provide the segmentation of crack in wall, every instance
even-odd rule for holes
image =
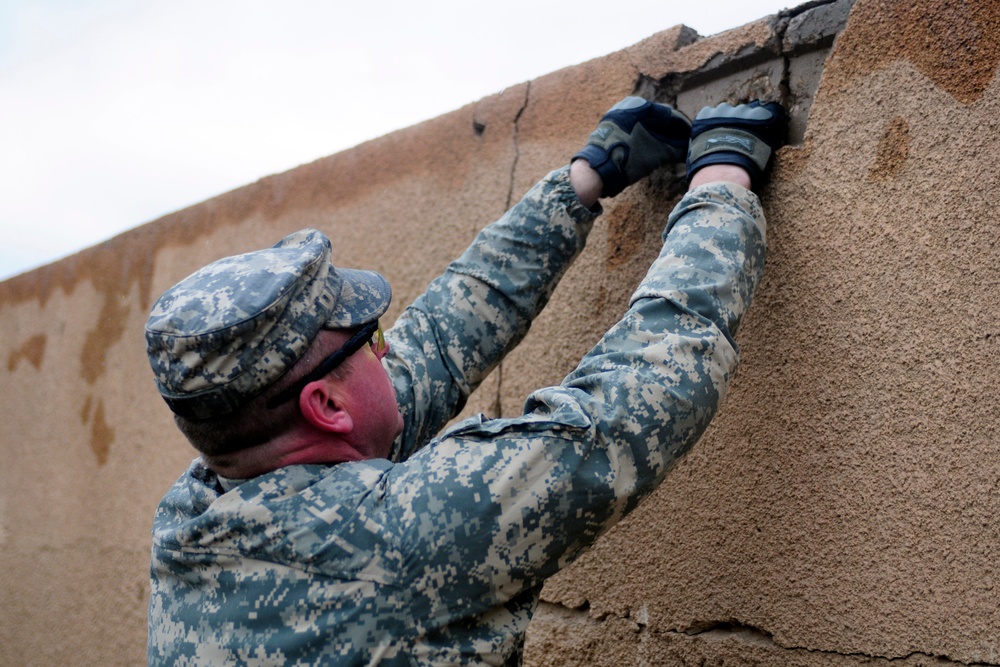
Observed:
[[[522,104],[515,115],[513,122],[512,140],[514,153],[510,171],[509,185],[506,202],[505,210],[509,210],[513,203],[516,171],[520,156],[518,139],[519,137],[519,122],[528,105],[531,91],[531,81],[526,83],[524,99]]]
[[[736,638],[748,644],[771,645],[786,650],[790,648],[782,645],[775,641],[771,633],[751,624],[743,623],[734,619],[727,621],[719,621],[695,623],[687,630],[677,632],[692,637],[701,637],[707,639],[713,639]]]
[[[974,667],[1000,667],[1000,663],[991,657],[988,662],[976,661],[968,662],[951,658],[947,655],[916,651],[900,656],[891,656],[874,653],[841,651],[783,644],[775,639],[772,633],[761,627],[734,619],[689,622],[687,629],[659,629],[649,623],[648,607],[644,605],[637,610],[627,610],[622,614],[606,610],[593,611],[589,600],[584,600],[580,605],[572,607],[553,602],[542,602],[548,613],[561,617],[565,621],[573,621],[586,624],[603,624],[610,618],[628,621],[637,626],[637,642],[649,641],[657,636],[685,638],[717,643],[733,640],[745,645],[784,651],[814,654],[824,656],[899,664],[914,660],[931,660],[943,667],[951,666]],[[915,663],[913,667],[924,666],[924,662]]]
[[[773,634],[757,626],[733,620],[694,623],[688,631],[664,631],[650,630],[664,634],[678,634],[713,641],[720,641],[728,639],[735,639],[743,643],[770,647],[787,651],[797,651],[848,658],[860,658],[868,660],[882,660],[888,663],[898,663],[919,658],[940,661],[953,665],[964,665],[970,667],[996,667],[1000,663],[990,662],[966,662],[950,658],[946,655],[915,651],[902,656],[892,656],[862,652],[845,652],[783,644],[775,640]]]
[[[791,57],[786,53],[782,55],[781,76],[778,87],[780,101],[786,109],[791,107],[793,99],[793,95],[790,82],[791,76]]]
[[[504,210],[508,210],[514,205],[516,174],[520,156],[519,143],[519,122],[528,105],[531,91],[531,81],[526,84],[523,102],[514,117],[512,132],[513,156],[510,168],[508,190]],[[502,361],[496,366],[497,382],[494,400],[490,409],[492,417],[503,417],[503,384],[504,362]]]

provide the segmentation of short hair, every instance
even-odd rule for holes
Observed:
[[[332,345],[328,343],[329,337],[323,334],[330,330],[322,330],[315,338],[302,356],[283,376],[244,406],[232,413],[204,420],[194,420],[174,414],[175,424],[198,452],[209,458],[223,456],[266,443],[286,432],[302,419],[297,399],[268,409],[266,403],[309,372],[328,354]],[[340,378],[346,373],[348,366],[344,364],[330,372],[335,377]]]

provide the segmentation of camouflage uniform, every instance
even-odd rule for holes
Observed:
[[[517,418],[467,420],[434,437],[491,369],[522,338],[566,268],[582,248],[595,214],[578,203],[564,168],[549,175],[497,223],[485,229],[475,243],[409,307],[388,333],[392,350],[384,361],[398,395],[406,426],[389,460],[286,467],[223,490],[219,479],[197,459],[164,498],[155,517],[149,655],[151,665],[361,665],[518,664],[526,628],[543,582],[637,505],[702,434],[722,400],[738,358],[733,336],[763,271],[766,227],[757,197],[737,186],[713,184],[687,194],[668,219],[663,250],[633,295],[629,310],[560,385],[534,391]]]

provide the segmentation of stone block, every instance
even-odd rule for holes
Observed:
[[[729,71],[726,75],[710,80],[702,80],[695,86],[679,92],[677,98],[677,108],[693,119],[702,107],[727,102],[734,104],[756,99],[782,100],[781,90],[784,68],[784,59],[774,58],[752,67]]]
[[[789,59],[788,70],[788,93],[786,103],[790,118],[789,123],[788,140],[790,144],[800,144],[803,140],[810,110],[817,90],[829,50],[828,48],[801,54]]]
[[[846,24],[847,18],[855,0],[836,0],[836,1],[818,6],[798,14],[791,18],[785,31],[783,41],[783,49],[786,53],[828,47]]]

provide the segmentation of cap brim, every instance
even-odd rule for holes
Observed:
[[[332,329],[357,327],[376,320],[386,312],[391,301],[391,289],[389,283],[382,275],[371,271],[337,268],[336,273],[341,278],[340,293],[336,295],[335,306],[323,328]]]

